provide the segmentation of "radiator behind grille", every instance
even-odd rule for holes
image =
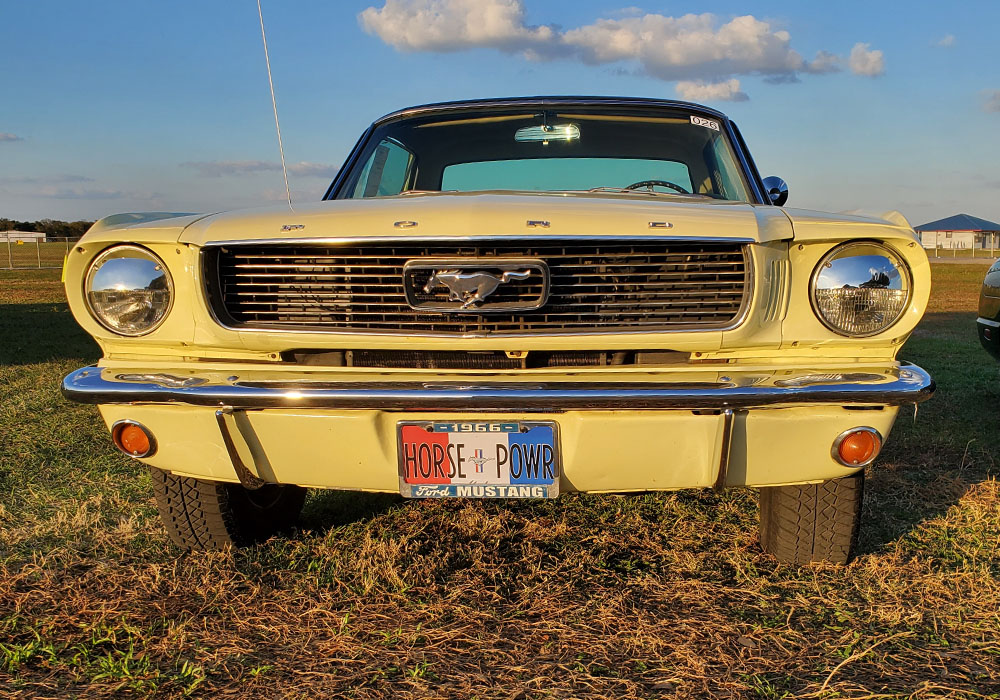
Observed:
[[[205,254],[205,274],[213,307],[222,324],[238,328],[312,330],[322,332],[386,332],[404,334],[476,335],[580,333],[599,331],[710,330],[731,327],[740,317],[749,287],[748,265],[743,244],[724,242],[602,241],[517,240],[482,243],[442,243],[240,244],[208,249]],[[439,258],[519,258],[543,260],[549,268],[551,286],[547,303],[536,311],[460,313],[411,309],[405,296],[403,268],[408,261]],[[514,294],[513,285],[501,294]]]

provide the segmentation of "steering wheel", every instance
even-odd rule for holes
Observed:
[[[674,183],[668,181],[655,179],[650,179],[637,182],[627,186],[625,190],[633,191],[642,188],[646,188],[649,192],[653,192],[653,187],[658,186],[669,188],[684,194],[692,194],[682,187]]]

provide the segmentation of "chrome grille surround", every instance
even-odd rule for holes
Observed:
[[[221,326],[239,330],[461,337],[548,335],[730,330],[743,322],[752,294],[752,261],[746,239],[701,239],[649,236],[546,236],[479,236],[463,238],[420,238],[413,237],[230,241],[208,244],[203,251],[203,270],[209,306]],[[548,302],[540,309],[507,313],[455,313],[414,309],[408,304],[404,286],[404,265],[429,258],[518,259],[545,261],[551,276]]]

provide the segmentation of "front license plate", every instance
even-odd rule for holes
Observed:
[[[480,498],[555,498],[558,494],[560,465],[557,427],[555,423],[534,421],[486,422],[457,422],[413,421],[397,423],[400,493],[407,498],[463,497]]]

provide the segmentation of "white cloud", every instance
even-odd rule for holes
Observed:
[[[280,169],[279,164],[262,161],[251,161],[223,161],[189,162],[182,163],[181,166],[195,168],[201,175],[209,177],[220,177],[226,175],[238,175]]]
[[[710,83],[687,81],[679,81],[676,86],[677,93],[685,100],[700,102],[727,101],[745,101],[749,99],[747,95],[740,90],[740,81],[736,78],[716,83]]]
[[[949,48],[955,46],[956,37],[952,34],[947,34],[932,44],[938,47],[945,48]]]
[[[615,20],[605,19],[563,33],[563,42],[575,49],[585,63],[603,63],[636,60],[647,74],[667,80],[690,79],[719,79],[741,74],[786,75],[803,70],[806,64],[801,55],[790,47],[790,36],[786,31],[773,29],[770,24],[748,15],[720,24],[715,16],[707,13],[699,15],[689,14],[677,18],[654,14]]]
[[[983,107],[984,111],[994,113],[1000,113],[1000,90],[986,90],[981,93],[983,100]]]
[[[486,47],[510,52],[521,51],[550,44],[556,36],[555,30],[549,26],[530,27],[525,24],[523,0],[387,0],[382,8],[369,7],[360,13],[359,20],[364,30],[379,37],[386,43],[402,51],[427,51],[446,52],[478,47]]]
[[[807,63],[804,69],[806,72],[819,74],[824,73],[836,72],[840,70],[841,58],[835,54],[820,49],[812,61]]]
[[[337,166],[329,164],[316,163],[304,162],[294,163],[287,166],[289,173],[303,177],[316,177],[331,178],[340,170]]]
[[[267,188],[250,193],[251,197],[248,204],[252,206],[282,203],[287,203],[287,194],[283,186],[278,188]],[[292,187],[291,194],[293,202],[303,202],[314,201],[320,199],[326,191],[326,187],[312,188],[298,188]],[[244,203],[240,203],[240,206],[249,206]]]
[[[26,176],[0,177],[0,185],[10,184],[19,185],[38,185],[93,182],[93,178],[72,174],[55,174],[57,175],[39,176]]]
[[[592,23],[564,30],[554,25],[527,25],[524,0],[386,0],[381,7],[368,7],[357,16],[363,29],[400,51],[450,52],[474,48],[490,48],[509,53],[519,53],[532,60],[572,58],[591,64],[637,63],[638,72],[665,80],[689,83],[681,89],[692,95],[710,86],[726,85],[738,76],[757,75],[772,83],[798,82],[800,74],[819,74],[840,71],[844,58],[821,49],[810,62],[791,46],[790,33],[750,14],[725,20],[709,13],[674,16],[646,12],[634,7],[611,11]],[[854,49],[849,63],[853,71],[865,75],[879,75],[883,69],[882,53],[859,43]],[[714,86],[714,94],[729,94],[728,99],[746,99],[744,92]]]
[[[35,196],[46,198],[66,200],[100,200],[121,199],[131,196],[121,190],[103,189],[90,189],[57,187],[47,186],[39,189],[35,192]]]
[[[881,50],[870,50],[870,44],[858,42],[852,49],[849,56],[848,63],[851,72],[857,75],[875,77],[884,74],[885,68],[883,53]]]
[[[280,171],[281,167],[279,162],[252,160],[244,161],[221,161],[185,162],[180,165],[196,169],[202,176],[215,177],[252,174],[261,172]],[[336,174],[338,167],[328,164],[312,163],[303,161],[298,163],[287,164],[288,173],[303,177],[331,177]]]
[[[635,6],[628,6],[618,9],[609,10],[608,14],[613,17],[629,17],[640,16],[646,13],[642,8]]]
[[[0,132],[0,142],[7,142],[22,141],[23,138],[12,133],[6,132]]]

